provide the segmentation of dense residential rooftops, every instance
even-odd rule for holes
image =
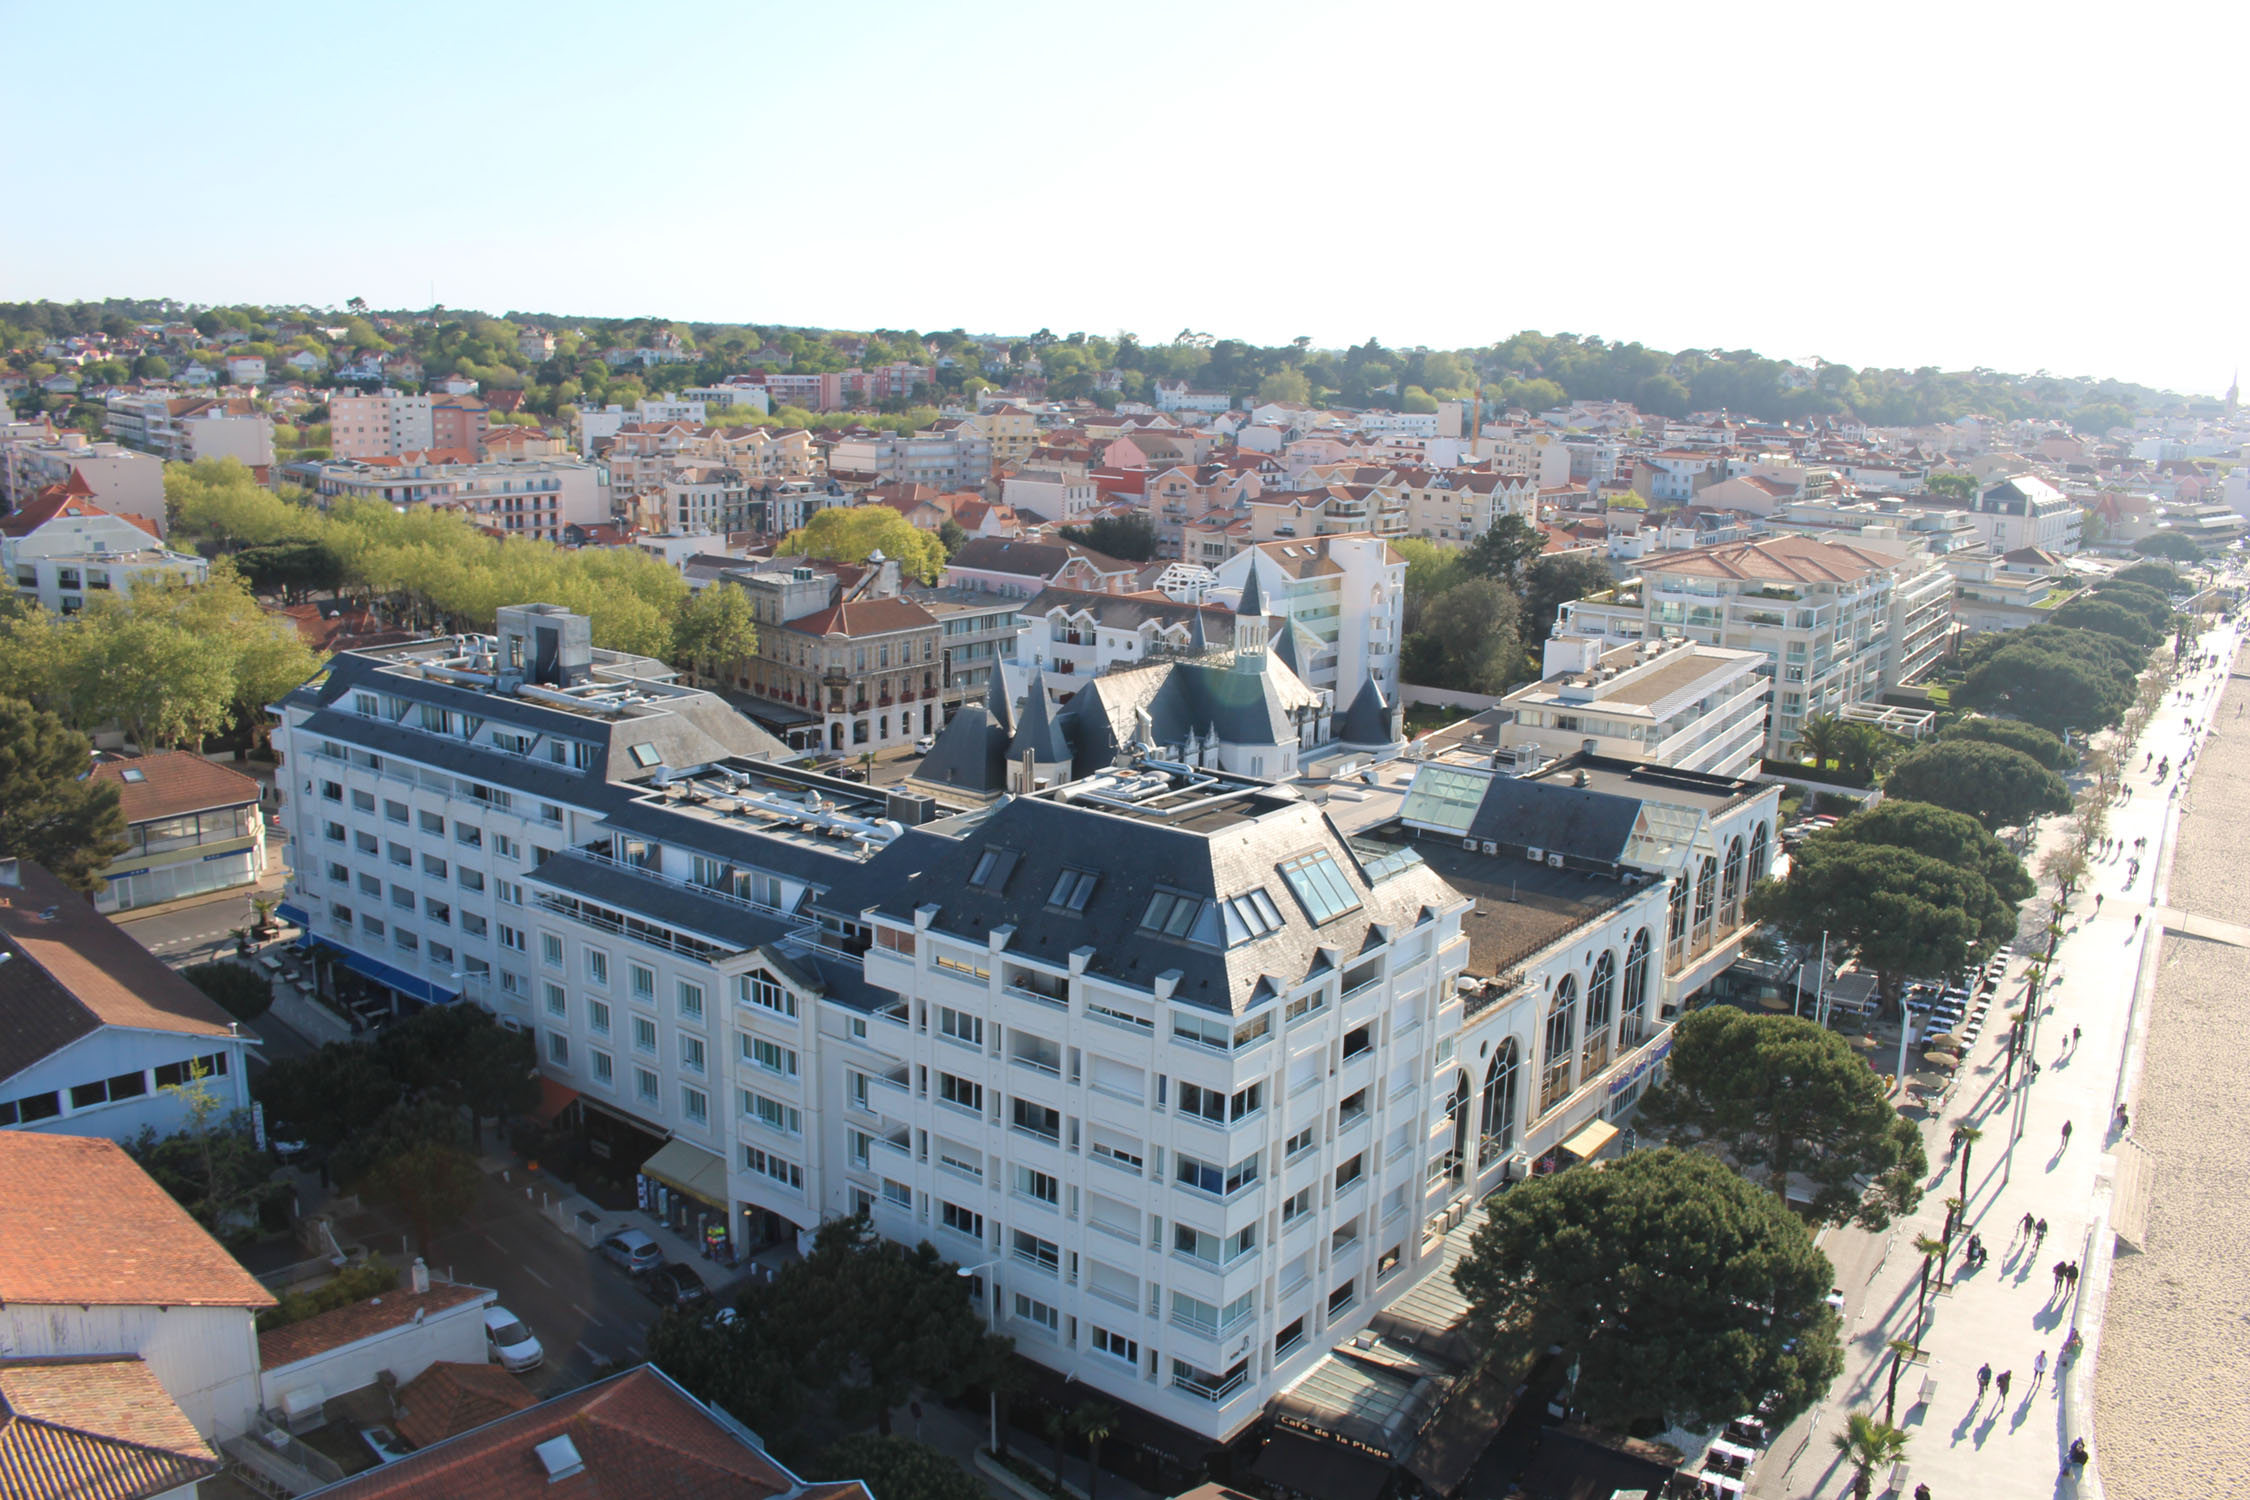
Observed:
[[[16,1500],[139,1500],[191,1487],[221,1470],[221,1461],[140,1358],[120,1355],[55,1357],[0,1360],[0,1492]]]
[[[276,1300],[114,1142],[99,1138],[0,1130],[0,1303],[93,1306],[208,1306],[264,1308]]]
[[[0,970],[0,1079],[7,1078],[107,1026],[233,1039],[236,1028],[222,1008],[39,866],[8,861],[0,872],[0,952],[9,955]],[[5,1266],[0,1266],[0,1300],[5,1300]],[[12,872],[18,884],[7,885],[4,877]]]

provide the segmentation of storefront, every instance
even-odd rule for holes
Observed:
[[[639,1206],[677,1233],[701,1245],[705,1257],[731,1266],[735,1259],[731,1236],[726,1162],[720,1156],[674,1138],[641,1164],[637,1183]]]

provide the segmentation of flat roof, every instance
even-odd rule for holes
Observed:
[[[1459,840],[1438,835],[1415,836],[1401,828],[1381,842],[1411,846],[1446,883],[1472,902],[1462,917],[1462,930],[1471,943],[1466,972],[1473,978],[1496,978],[1576,929],[1594,921],[1648,887],[1643,881],[1589,873],[1506,855],[1488,855],[1462,848]]]

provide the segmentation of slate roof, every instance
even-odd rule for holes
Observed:
[[[1031,541],[1008,538],[972,538],[949,560],[949,566],[967,571],[997,572],[1052,580],[1072,558],[1081,558],[1100,573],[1133,573],[1135,565],[1070,541]]]
[[[32,1131],[0,1131],[0,1304],[267,1307],[277,1301],[114,1142],[103,1138],[53,1135]]]
[[[923,756],[914,774],[916,780],[984,792],[997,791],[1006,786],[1006,754],[1010,736],[1004,725],[996,724],[987,705],[971,703],[958,710],[937,737],[932,749]]]
[[[1371,886],[1343,836],[1318,807],[1261,790],[1203,815],[1165,822],[1108,810],[1051,793],[1005,801],[980,820],[909,831],[829,893],[828,905],[839,911],[875,911],[906,924],[925,903],[939,907],[933,926],[980,947],[993,927],[1013,925],[1008,951],[1059,966],[1082,945],[1095,948],[1089,971],[1144,990],[1165,972],[1178,970],[1177,1001],[1236,1014],[1311,973],[1324,948],[1336,964],[1361,950],[1376,923],[1400,932],[1458,899],[1424,865],[1413,865]],[[1262,885],[1285,917],[1281,929],[1224,951],[1150,934],[1139,925],[1158,886],[1193,896],[1224,899]],[[1329,852],[1362,904],[1316,928],[1277,870],[1280,861],[1317,851]],[[1052,909],[1045,905],[1065,867],[1095,872],[1099,883],[1081,912]],[[979,889],[969,879],[987,848],[1016,855],[998,888]]]
[[[12,956],[0,966],[0,1081],[13,1076],[57,1051],[108,1026],[228,1039],[236,1033],[228,1015],[205,995],[40,866],[18,864],[19,888],[0,890],[0,951]]]
[[[740,1428],[702,1406],[652,1365],[643,1365],[482,1426],[316,1492],[322,1500],[625,1500],[768,1500],[800,1489],[797,1478],[752,1444]],[[566,1435],[584,1465],[579,1471],[552,1479],[533,1448]],[[871,1500],[863,1485],[853,1484],[835,1492]]]
[[[0,1362],[0,1492],[14,1500],[139,1500],[193,1484],[220,1471],[221,1461],[139,1357],[128,1356],[33,1358]]]
[[[1371,674],[1364,682],[1338,728],[1338,738],[1345,743],[1357,745],[1389,745],[1394,736],[1390,706],[1378,682]]]
[[[1567,857],[1608,866],[1621,864],[1642,806],[1639,799],[1545,780],[1492,776],[1465,835],[1511,848],[1538,848]]]
[[[782,935],[793,925],[713,895],[702,894],[671,883],[660,881],[566,850],[545,861],[532,872],[533,880],[608,907],[628,909],[638,916],[714,940],[739,951]],[[780,861],[759,860],[771,872]],[[726,840],[716,840],[722,846],[709,852],[724,854]],[[604,826],[622,826],[614,815]]]

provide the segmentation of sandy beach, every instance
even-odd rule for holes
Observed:
[[[2118,1246],[2095,1386],[2095,1415],[2106,1492],[2116,1500],[2163,1500],[2250,1492],[2250,1402],[2243,1397],[2250,1366],[2250,1201],[2244,1164],[2250,1160],[2250,1107],[2242,1083],[2250,948],[2168,932],[2164,939],[2132,1132],[2154,1168],[2148,1246],[2139,1254]],[[2250,922],[2250,717],[2234,719],[2237,706],[2250,700],[2245,651],[2213,717],[2215,728],[2195,767],[2168,892],[2171,907],[2233,925]]]

